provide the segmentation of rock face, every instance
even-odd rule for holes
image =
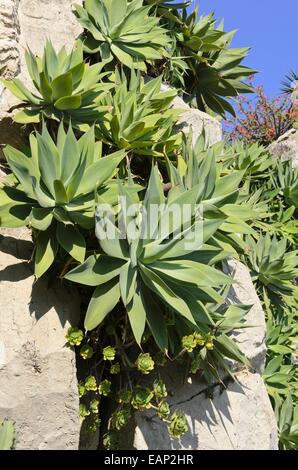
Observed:
[[[74,351],[65,346],[65,334],[70,324],[78,324],[80,302],[75,293],[62,288],[59,282],[50,285],[46,278],[35,283],[32,268],[28,261],[33,253],[29,230],[25,229],[0,229],[0,414],[0,419],[9,418],[15,422],[16,432],[16,449],[42,450],[65,449],[73,450],[78,449],[80,425],[78,411],[79,404]]]
[[[205,133],[206,139],[206,144],[211,145],[221,141],[222,137],[222,130],[220,122],[218,120],[199,110],[191,108],[186,104],[185,111],[180,118],[179,125],[179,130],[187,133],[191,125],[193,136],[193,142],[195,143],[197,139],[201,134],[204,129]],[[176,100],[175,106],[180,107]],[[180,102],[184,100],[179,99]]]
[[[278,449],[277,427],[275,418],[266,389],[260,374],[264,367],[266,350],[264,342],[265,336],[265,325],[264,314],[251,280],[249,272],[245,266],[234,260],[230,260],[224,270],[234,274],[236,281],[230,292],[228,297],[231,303],[240,303],[254,306],[247,317],[247,324],[252,327],[233,333],[242,349],[252,362],[252,369],[248,370],[242,367],[236,367],[235,372],[238,381],[233,382],[227,377],[223,377],[226,387],[216,383],[208,386],[201,380],[195,377],[189,380],[186,384],[182,384],[183,371],[179,371],[177,366],[161,370],[160,373],[167,386],[169,392],[174,392],[174,397],[169,399],[171,410],[179,409],[186,414],[189,428],[189,432],[179,441],[170,439],[168,433],[166,425],[159,420],[151,410],[135,414],[135,425],[131,430],[130,438],[127,436],[122,448],[129,448],[133,447],[139,450],[166,450],[175,449],[188,450],[192,449],[203,450],[237,450]]]
[[[246,316],[246,323],[253,327],[233,332],[233,336],[237,341],[242,351],[250,361],[253,371],[261,374],[264,370],[266,358],[266,326],[265,317],[260,300],[255,290],[249,271],[246,266],[234,259],[229,259],[224,267],[224,271],[234,277],[235,281],[228,295],[228,299],[231,304],[235,304],[252,305],[252,307]]]
[[[271,144],[268,148],[273,157],[283,160],[291,160],[293,168],[298,168],[298,130],[291,129],[277,140],[277,141]]]
[[[21,80],[30,85],[28,78],[25,61],[25,50],[28,45],[33,52],[39,55],[42,53],[46,39],[50,38],[57,50],[65,45],[69,51],[72,48],[76,37],[80,34],[81,29],[72,12],[72,0],[0,0],[0,78],[11,78],[18,76]],[[23,127],[12,123],[12,116],[10,109],[19,102],[0,84],[0,159],[2,146],[8,143],[14,146],[20,146],[25,142],[26,134]],[[83,0],[79,0],[75,3],[81,3]]]
[[[220,121],[205,113],[199,110],[192,108],[187,104],[179,96],[175,98],[173,103],[173,107],[181,109],[182,113],[178,123],[178,130],[188,133],[191,126],[193,134],[193,142],[195,143],[197,139],[201,134],[204,129],[205,133],[206,139],[206,144],[212,145],[222,140],[222,129]],[[166,85],[162,85],[162,89],[166,90],[170,88]]]

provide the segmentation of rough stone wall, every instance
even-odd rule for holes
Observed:
[[[9,418],[15,422],[16,434],[15,449],[30,450],[44,450],[65,449],[74,450],[78,448],[80,423],[78,414],[79,402],[76,375],[75,352],[65,345],[65,335],[70,324],[77,324],[80,312],[80,301],[74,291],[65,290],[58,281],[54,283],[46,277],[35,283],[32,266],[29,262],[32,255],[33,245],[30,238],[30,232],[26,229],[0,229],[0,419]]]
[[[286,160],[291,160],[293,168],[298,168],[298,130],[292,129],[280,137],[277,141],[272,143],[268,148],[268,149],[272,156],[283,161]]]
[[[19,51],[18,42],[19,32],[18,9],[19,0],[0,0],[0,75],[6,78],[10,78],[16,75],[19,71]]]

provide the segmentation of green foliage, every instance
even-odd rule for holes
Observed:
[[[206,244],[224,219],[201,220],[194,210],[199,193],[197,185],[191,190],[180,192],[173,188],[166,199],[163,194],[162,183],[156,165],[152,171],[143,205],[130,206],[128,212],[123,206],[120,216],[125,234],[124,238],[117,227],[110,222],[108,226],[103,222],[98,209],[97,214],[97,234],[103,254],[93,255],[87,259],[85,263],[70,271],[66,276],[68,280],[86,285],[97,286],[88,308],[85,321],[85,329],[90,330],[96,328],[113,309],[121,298],[126,309],[136,342],[140,345],[147,324],[161,350],[167,351],[169,339],[165,318],[165,308],[170,309],[184,327],[196,329],[199,324],[207,331],[214,323],[204,304],[206,300],[219,302],[223,299],[217,290],[231,283],[231,279],[209,264],[214,264],[221,249]],[[162,210],[155,219],[155,226],[150,226],[151,234],[159,234],[155,240],[149,233],[144,237],[149,227],[151,205],[155,201]],[[185,202],[191,206],[184,221],[184,227],[181,231],[181,220],[177,211]],[[198,240],[194,240],[195,230],[200,227],[202,235]],[[111,240],[106,236],[110,227],[113,228]],[[189,233],[189,246],[188,250],[184,239]],[[147,215],[142,219],[142,208],[147,209]],[[128,202],[130,196],[123,190]],[[180,234],[175,238],[175,231]],[[128,215],[130,209],[134,211]]]
[[[297,222],[295,215],[297,204],[295,198],[297,170],[291,168],[291,162],[281,162],[272,159],[267,150],[257,144],[248,146],[238,143],[230,147],[229,152],[219,157],[225,171],[244,170],[240,198],[247,203],[251,201],[255,210],[263,215],[250,222],[256,231],[252,236],[246,236],[242,252],[242,258],[250,268],[254,282],[266,313],[267,327],[267,358],[264,378],[275,412],[279,427],[280,449],[297,449],[297,399],[298,381],[296,357],[298,344],[297,339],[297,303],[298,299],[297,278],[298,259],[297,254]],[[201,366],[200,357],[196,355],[191,366],[191,371],[197,373]]]
[[[5,155],[12,174],[0,186],[0,227],[32,227],[35,250],[35,275],[40,278],[54,263],[61,277],[79,285],[86,331],[71,326],[66,337],[69,345],[79,347],[78,360],[84,364],[79,381],[80,414],[91,433],[100,427],[102,444],[109,450],[120,447],[119,436],[135,412],[149,410],[165,423],[172,438],[181,438],[188,430],[186,417],[178,410],[172,410],[166,398],[174,393],[162,380],[162,368],[170,361],[179,366],[186,377],[193,373],[222,384],[222,372],[233,377],[233,362],[250,366],[230,332],[244,327],[249,306],[230,304],[227,298],[233,279],[224,273],[222,263],[229,256],[239,257],[249,265],[266,311],[268,355],[264,377],[279,423],[281,448],[294,448],[297,444],[297,372],[293,359],[297,351],[297,245],[298,229],[295,213],[297,206],[297,172],[287,163],[274,162],[263,147],[219,144],[210,147],[203,134],[193,146],[191,133],[182,136],[175,128],[181,111],[171,108],[179,89],[191,104],[219,115],[234,111],[228,99],[252,90],[243,80],[254,71],[240,65],[248,50],[230,48],[234,33],[225,33],[212,14],[199,19],[197,11],[188,15],[185,5],[159,0],[86,0],[82,7],[76,5],[76,14],[84,29],[77,46],[69,56],[63,49],[57,54],[48,40],[42,60],[27,51],[27,66],[38,94],[31,93],[17,80],[4,83],[22,102],[24,110],[15,117],[18,122],[42,123],[42,131],[30,134],[29,145],[20,151],[7,145]],[[111,415],[100,414],[107,399],[111,405]],[[145,160],[146,156],[153,157],[150,178]],[[177,89],[162,88],[165,80]]]
[[[291,161],[286,161],[284,162],[279,162],[277,165],[276,172],[272,176],[272,184],[275,189],[279,191],[284,196],[285,202],[288,207],[294,206],[296,209],[298,206],[298,169],[292,167]]]
[[[64,46],[57,54],[51,42],[47,40],[42,59],[35,56],[30,49],[26,51],[26,57],[27,68],[34,86],[37,92],[31,92],[19,79],[7,80],[2,80],[3,85],[7,87],[13,94],[23,102],[25,108],[16,114],[14,121],[20,123],[37,123],[46,118],[58,121],[62,119],[71,120],[72,126],[79,127],[83,124],[92,124],[103,119],[107,109],[101,105],[100,101],[103,95],[115,85],[111,82],[104,83],[100,80],[108,74],[101,73],[104,63],[90,65],[84,61],[82,45],[78,43],[77,47],[68,55]]]
[[[96,378],[93,376],[88,376],[85,381],[85,389],[88,391],[97,391],[97,387]]]
[[[136,366],[139,371],[143,374],[146,375],[150,373],[154,368],[155,364],[149,353],[140,353],[136,361]]]
[[[132,71],[128,81],[124,73],[116,73],[116,89],[103,97],[102,104],[112,111],[106,114],[105,119],[96,126],[96,135],[109,144],[142,156],[146,155],[159,157],[172,152],[179,147],[181,141],[180,134],[172,129],[176,122],[180,111],[170,107],[177,93],[174,89],[163,91],[161,77],[152,80],[145,84],[140,75]]]
[[[143,6],[143,0],[85,0],[83,6],[75,5],[75,13],[81,25],[86,31],[81,37],[85,52],[90,54],[99,53],[103,61],[118,63],[122,64],[131,69],[135,69],[146,71],[146,63],[152,61],[160,59],[168,55],[166,49],[169,43],[169,39],[166,30],[158,25],[159,19],[156,17],[149,16],[150,6]]]
[[[109,346],[103,349],[103,359],[106,360],[113,361],[115,358],[116,352],[115,348]]]
[[[4,151],[7,162],[15,177],[15,185],[4,185],[0,190],[0,226],[11,227],[18,227],[28,225],[37,231],[35,261],[35,274],[38,278],[43,275],[53,263],[60,247],[81,263],[85,259],[86,243],[81,229],[91,229],[94,224],[95,192],[109,192],[117,202],[117,187],[108,186],[108,182],[115,172],[118,165],[125,155],[123,150],[103,158],[101,151],[101,144],[95,141],[93,127],[77,141],[71,126],[65,134],[65,130],[61,122],[55,143],[44,124],[42,133],[30,134],[30,151],[23,153],[7,145]]]
[[[169,433],[171,437],[175,438],[179,438],[183,436],[188,430],[188,427],[185,415],[178,411],[175,411],[171,418],[171,421],[169,427]]]
[[[88,345],[84,345],[80,350],[80,354],[82,358],[86,360],[91,359],[94,354],[94,351],[92,347]]]
[[[257,280],[262,285],[271,293],[273,293],[273,299],[276,296],[282,297],[284,295],[293,295],[297,289],[295,281],[298,276],[298,251],[287,251],[287,239],[276,240],[276,237],[272,237],[267,233],[265,237],[260,236],[256,243],[251,236],[247,239],[248,253],[248,258],[252,271],[253,280]]]
[[[0,450],[9,450],[13,448],[14,441],[15,437],[14,424],[10,421],[1,421],[0,424]]]
[[[133,393],[131,401],[132,406],[137,410],[142,410],[151,408],[151,401],[154,397],[154,393],[148,388],[136,387]]]
[[[111,382],[109,380],[105,380],[101,382],[98,388],[99,394],[105,396],[109,396],[111,392]]]
[[[82,330],[76,327],[70,327],[68,330],[66,337],[67,342],[72,346],[79,346],[83,340],[84,336],[84,334]]]
[[[213,13],[200,18],[197,7],[189,15],[185,6],[182,11],[173,10],[169,13],[165,13],[162,22],[169,31],[172,39],[170,58],[165,66],[165,76],[175,87],[182,87],[185,97],[203,111],[209,110],[222,116],[227,112],[236,115],[228,99],[235,97],[239,94],[252,92],[252,87],[243,81],[256,71],[241,65],[250,48],[231,48],[231,43],[236,31],[225,33],[223,29],[223,22],[218,26]]]

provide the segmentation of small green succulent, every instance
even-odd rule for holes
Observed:
[[[71,120],[72,126],[78,127],[82,126],[86,130],[88,126],[103,119],[108,108],[101,106],[101,97],[115,85],[109,81],[104,82],[100,80],[108,74],[100,72],[105,64],[95,64],[90,66],[84,59],[82,46],[79,42],[77,46],[69,55],[64,47],[57,54],[51,42],[47,39],[43,57],[38,59],[29,49],[25,54],[28,71],[36,91],[32,92],[18,79],[2,80],[3,85],[9,89],[13,94],[23,102],[25,108],[16,114],[14,120],[19,123],[37,123],[44,119],[53,119],[60,122],[62,118],[67,121]]]
[[[143,388],[139,386],[138,386],[134,389],[133,393],[131,403],[133,407],[134,408],[138,410],[150,409],[151,407],[151,400],[153,399],[154,395],[152,391],[148,388]]]
[[[168,428],[169,429],[169,433],[172,438],[181,438],[188,430],[188,426],[187,422],[186,417],[182,412],[176,411],[175,411],[171,417],[171,421]]]
[[[126,404],[130,403],[130,402],[132,398],[132,392],[129,390],[120,390],[118,393],[118,402],[121,403]]]
[[[181,341],[182,348],[186,350],[187,352],[191,352],[196,348],[197,344],[196,339],[195,341],[194,335],[187,335],[189,336],[184,336]]]
[[[3,185],[0,189],[0,227],[13,227],[29,226],[37,230],[35,260],[35,275],[40,278],[54,262],[59,246],[80,263],[85,259],[86,243],[81,229],[91,229],[94,225],[95,196],[96,190],[110,195],[116,204],[118,193],[117,185],[113,187],[107,184],[116,171],[118,165],[125,155],[123,150],[103,158],[101,151],[101,144],[95,140],[93,127],[77,141],[71,126],[66,133],[62,122],[59,127],[57,139],[53,140],[44,124],[41,134],[30,134],[30,151],[24,154],[10,146],[5,147],[4,152],[9,166],[15,178],[15,184]]]
[[[128,423],[131,418],[131,411],[130,407],[125,407],[127,408],[122,408],[114,412],[111,417],[111,428],[115,429],[119,431],[120,430],[128,424]]]
[[[162,399],[167,397],[167,391],[165,383],[161,380],[155,380],[154,383],[154,389],[153,389],[155,397],[158,399]]]
[[[116,363],[112,365],[110,369],[110,374],[115,375],[119,374],[121,370],[120,365],[119,363]]]
[[[252,271],[252,276],[253,280],[257,281],[259,288],[263,285],[268,292],[274,299],[276,296],[280,297],[284,295],[293,295],[298,289],[296,282],[298,275],[298,250],[288,251],[288,244],[285,238],[278,240],[275,236],[271,237],[269,233],[264,236],[260,236],[256,242],[252,237],[247,238],[247,244],[248,248],[247,259]]]
[[[103,439],[103,445],[105,449],[110,450],[116,450],[119,448],[120,444],[120,439],[119,432],[114,430],[113,431],[111,430],[104,434]]]
[[[68,343],[72,346],[79,346],[83,340],[84,336],[84,334],[82,330],[76,327],[70,327],[67,332],[66,339]]]
[[[167,420],[170,414],[170,409],[169,405],[166,401],[162,400],[164,401],[160,401],[158,405],[157,413],[160,419],[165,420]]]
[[[81,418],[84,419],[89,416],[90,416],[91,413],[89,409],[86,404],[82,403],[80,403],[79,408],[79,413]]]
[[[99,407],[100,401],[96,399],[92,399],[94,400],[91,400],[90,405],[90,409],[91,413],[95,413],[94,414],[98,413],[99,409]]]
[[[93,376],[88,376],[85,380],[84,386],[85,384],[85,389],[88,391],[97,391],[97,385],[96,378]]]
[[[99,52],[102,59],[108,62],[114,61],[132,69],[138,69],[146,72],[146,63],[168,56],[166,49],[169,43],[169,39],[167,35],[167,30],[158,25],[159,19],[148,15],[151,6],[143,6],[143,0],[85,0],[83,6],[75,5],[75,13],[81,25],[86,31],[81,35],[81,40],[84,46],[84,50],[90,54]]]
[[[80,350],[80,356],[84,359],[86,360],[91,359],[94,354],[94,350],[92,346],[88,345],[84,345]]]
[[[114,347],[108,346],[103,349],[103,359],[106,361],[113,361],[115,359],[116,353],[116,349]]]
[[[84,383],[80,382],[78,385],[78,387],[79,397],[81,398],[86,395],[87,391],[85,387]]]
[[[146,375],[150,373],[154,368],[155,363],[154,362],[150,354],[148,353],[140,353],[136,361],[136,366],[137,368],[141,373]]]
[[[99,386],[98,389],[99,394],[105,396],[109,396],[111,392],[111,381],[110,381],[106,379],[102,381]]]

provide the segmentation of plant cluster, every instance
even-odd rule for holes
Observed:
[[[32,92],[16,79],[3,82],[21,101],[15,121],[29,124],[32,130],[27,146],[21,150],[6,146],[5,154],[11,173],[0,186],[0,227],[31,227],[34,243],[35,276],[39,278],[47,273],[59,277],[65,283],[76,283],[82,299],[82,321],[68,330],[68,345],[77,347],[78,359],[85,364],[79,386],[81,416],[91,432],[101,428],[101,446],[111,449],[121,446],[121,433],[135,412],[148,410],[164,421],[172,438],[179,438],[187,432],[187,419],[179,409],[172,410],[170,397],[173,391],[161,380],[162,367],[173,362],[185,375],[196,374],[223,384],[223,375],[233,377],[232,360],[250,366],[230,333],[233,329],[243,327],[249,306],[229,305],[227,297],[233,278],[224,274],[222,264],[227,257],[242,255],[251,266],[257,286],[278,310],[276,298],[282,299],[280,308],[290,309],[288,298],[295,293],[296,253],[289,250],[297,236],[294,214],[297,206],[297,179],[290,167],[268,164],[265,149],[218,145],[206,147],[204,134],[193,144],[192,133],[181,135],[176,126],[180,111],[173,109],[173,100],[179,92],[200,109],[222,115],[234,112],[229,99],[252,90],[243,80],[253,72],[241,64],[248,49],[231,49],[230,44],[234,33],[224,33],[222,24],[217,25],[213,15],[199,18],[197,10],[189,15],[184,4],[154,0],[85,0],[82,6],[75,6],[75,14],[84,30],[70,55],[63,49],[57,52],[48,40],[41,59],[28,50],[26,57],[28,70],[36,91]],[[280,419],[281,441],[292,443],[296,431],[288,427],[288,415]],[[273,232],[270,239],[261,240],[266,230]],[[279,242],[284,231],[287,235],[287,244]],[[287,400],[277,412],[284,416]],[[163,88],[163,79],[176,89]],[[288,325],[280,325],[282,331],[287,331]],[[286,352],[280,363],[289,359]],[[249,247],[256,251],[250,257]]]
[[[12,422],[10,421],[1,421],[0,424],[0,450],[11,450],[13,447],[15,436],[14,426]]]
[[[263,304],[267,322],[267,358],[264,378],[278,422],[281,449],[297,449],[298,439],[298,419],[297,331],[298,271],[298,253],[297,249],[298,235],[297,210],[298,204],[297,195],[298,170],[292,168],[291,163],[274,160],[263,146],[256,143],[249,146],[238,143],[232,146],[225,156],[220,156],[220,160],[228,172],[233,172],[237,169],[243,169],[243,182],[240,197],[245,202],[252,202],[260,217],[250,222],[255,233],[244,237],[245,244],[241,252],[241,258],[249,266],[256,289]]]

